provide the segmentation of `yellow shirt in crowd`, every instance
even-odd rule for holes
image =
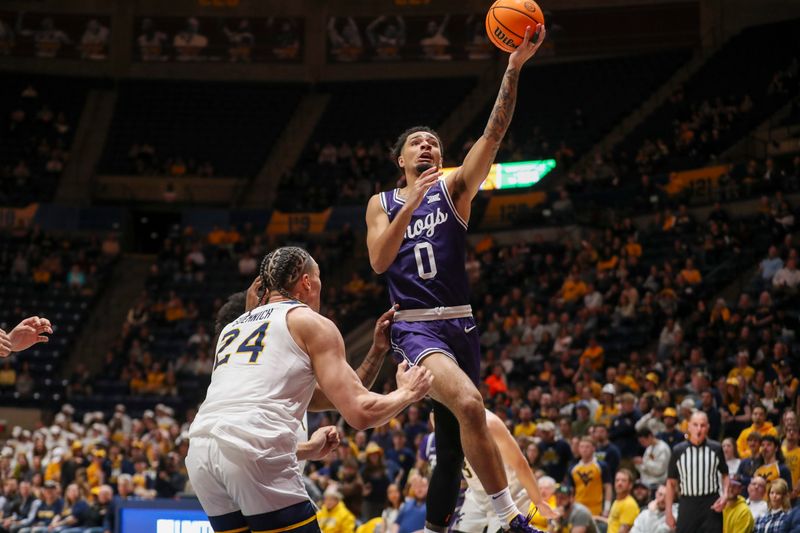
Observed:
[[[627,526],[632,526],[639,513],[639,507],[635,499],[629,495],[622,500],[616,499],[612,505],[609,516],[607,533],[619,533],[620,527],[624,525]]]

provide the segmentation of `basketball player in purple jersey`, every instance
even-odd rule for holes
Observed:
[[[396,144],[393,153],[406,181],[405,187],[373,196],[367,207],[367,242],[371,265],[378,274],[385,273],[392,302],[399,305],[391,335],[394,352],[412,365],[424,365],[436,377],[430,394],[434,401],[435,432],[437,459],[428,494],[425,533],[445,531],[455,507],[460,481],[460,471],[465,455],[492,500],[496,514],[513,531],[534,531],[512,501],[503,465],[498,450],[487,429],[483,402],[476,385],[480,377],[479,336],[469,303],[469,288],[465,269],[467,225],[470,217],[471,203],[486,178],[511,120],[516,100],[519,73],[524,63],[536,53],[545,36],[544,26],[536,25],[537,38],[530,42],[534,29],[529,27],[519,48],[511,54],[498,96],[484,133],[469,151],[461,167],[442,179],[442,144],[437,134],[428,127],[414,127],[403,133]]]

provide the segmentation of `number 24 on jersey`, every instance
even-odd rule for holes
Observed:
[[[265,346],[265,337],[270,324],[269,322],[265,322],[243,341],[238,347],[236,352],[232,352],[222,355],[237,338],[241,332],[238,328],[228,331],[221,339],[222,343],[215,356],[214,370],[228,363],[232,354],[250,354],[248,364],[255,364],[259,357]]]

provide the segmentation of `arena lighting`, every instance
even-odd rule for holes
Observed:
[[[556,161],[552,159],[493,164],[486,179],[481,186],[481,190],[498,190],[531,187],[535,185],[552,170],[556,167]],[[441,169],[445,176],[454,171],[458,167],[450,167]]]

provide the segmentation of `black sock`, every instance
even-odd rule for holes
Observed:
[[[436,458],[436,464],[430,481],[427,499],[426,522],[428,527],[446,529],[452,517],[458,499],[461,481],[461,472],[464,461],[464,454],[460,438],[460,428],[456,417],[443,404],[433,401],[434,411]]]

